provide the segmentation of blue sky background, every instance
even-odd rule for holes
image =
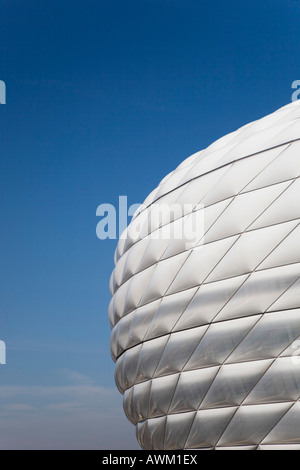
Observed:
[[[7,104],[0,106],[0,211],[1,221],[0,242],[1,252],[0,275],[0,338],[7,344],[7,365],[0,365],[0,448],[50,449],[54,448],[137,449],[134,427],[124,418],[121,396],[114,386],[114,367],[109,350],[109,329],[107,313],[110,296],[108,286],[116,240],[100,241],[96,236],[96,207],[103,202],[118,205],[118,195],[127,195],[129,204],[142,202],[163,177],[191,154],[207,146],[215,140],[247,123],[272,112],[291,101],[291,83],[299,78],[300,4],[299,0],[214,0],[71,0],[2,0],[0,6],[0,77],[7,85]]]

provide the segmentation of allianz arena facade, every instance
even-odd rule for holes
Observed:
[[[115,255],[115,265],[110,284],[112,299],[108,310],[112,329],[111,352],[116,364],[115,378],[118,389],[124,396],[124,409],[128,418],[136,427],[137,438],[142,449],[300,449],[300,147],[300,102],[294,102],[270,115],[243,127],[188,158],[163,180],[149,196],[134,216],[125,234],[119,241]],[[160,236],[167,226],[172,227],[173,233],[196,214],[200,215],[201,229],[193,239]],[[155,223],[150,217],[156,206],[178,208],[170,215],[165,208]]]

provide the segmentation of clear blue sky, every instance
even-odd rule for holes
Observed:
[[[119,195],[127,195],[129,204],[142,202],[163,177],[191,154],[205,147],[222,136],[291,102],[292,82],[300,78],[299,58],[300,38],[300,2],[296,0],[222,0],[210,1],[188,0],[30,0],[2,0],[0,7],[0,77],[7,85],[7,104],[0,106],[1,139],[0,168],[1,261],[0,266],[0,338],[7,344],[7,365],[0,365],[0,448],[137,448],[134,428],[123,415],[121,395],[114,389],[114,365],[110,356],[107,311],[110,298],[108,283],[113,266],[114,240],[100,241],[96,236],[96,207],[105,202],[117,205]]]

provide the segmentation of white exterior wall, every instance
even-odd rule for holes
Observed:
[[[127,237],[119,241],[110,286],[113,295],[109,310],[109,317],[112,328],[111,349],[116,365],[116,383],[124,398],[124,409],[129,420],[136,426],[138,441],[143,449],[162,449],[243,448],[247,449],[300,448],[300,142],[300,102],[296,101],[266,117],[243,127],[190,157],[164,179],[145,201],[147,208],[136,214],[128,229]],[[149,230],[149,219],[155,205],[171,206],[176,203],[175,222],[170,222],[167,208],[162,212],[161,226],[180,227],[198,211],[202,227],[194,241],[174,237],[161,239],[162,229],[159,222]],[[137,237],[135,229],[140,222],[143,228]],[[150,234],[154,232],[158,235],[155,240]],[[184,208],[184,217],[178,207]]]

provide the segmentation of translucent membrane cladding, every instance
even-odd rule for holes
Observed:
[[[265,117],[231,133],[191,156],[163,179],[134,216],[115,252],[115,267],[110,280],[112,299],[109,308],[111,331],[111,352],[116,365],[115,379],[118,388],[124,396],[124,409],[127,417],[136,427],[138,441],[143,449],[242,449],[247,450],[300,449],[300,177],[300,102],[294,102]]]

